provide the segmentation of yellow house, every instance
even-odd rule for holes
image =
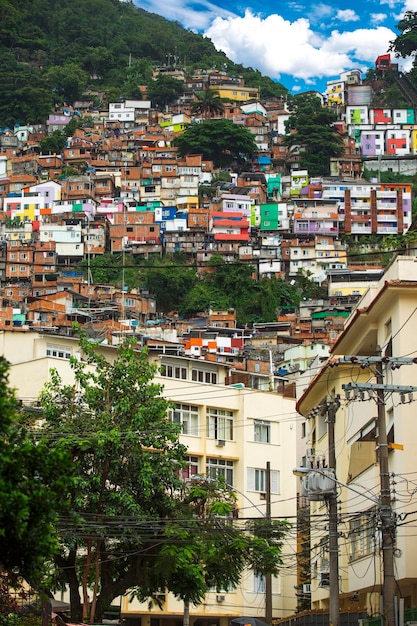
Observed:
[[[216,89],[219,93],[219,97],[227,101],[234,102],[247,102],[251,100],[259,100],[259,87],[246,87],[234,85],[224,85],[216,85]]]

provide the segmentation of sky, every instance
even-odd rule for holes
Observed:
[[[281,83],[294,94],[309,90],[324,92],[328,80],[338,79],[341,72],[352,69],[360,69],[364,74],[369,67],[373,67],[378,56],[387,52],[390,43],[399,33],[396,26],[406,10],[417,11],[417,0],[350,0],[318,0],[314,3],[310,0],[188,0],[133,0],[138,7],[178,22],[185,28],[209,37],[217,49],[222,51],[234,62],[255,69]],[[409,69],[411,63],[400,59],[400,66],[405,70]]]

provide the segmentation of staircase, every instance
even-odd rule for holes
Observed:
[[[413,109],[417,109],[417,90],[412,84],[408,78],[400,72],[393,71],[392,75],[401,92],[407,101]]]

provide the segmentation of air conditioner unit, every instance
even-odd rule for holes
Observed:
[[[303,584],[303,593],[306,594],[311,594],[311,583],[307,583]]]
[[[219,447],[224,447],[225,445],[225,440],[219,440],[221,439],[217,440],[217,444],[215,444]]]
[[[329,572],[320,572],[320,574],[319,587],[323,588],[325,587],[329,587],[330,585],[329,576]]]
[[[219,602],[224,602],[226,598],[225,599],[225,595],[217,594],[216,597],[216,601]]]

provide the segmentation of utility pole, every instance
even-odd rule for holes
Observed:
[[[395,611],[394,598],[396,591],[394,568],[394,548],[395,522],[391,502],[388,462],[388,447],[386,423],[383,371],[382,359],[375,366],[376,383],[378,387],[376,391],[378,435],[378,449],[380,480],[380,509],[382,540],[383,574],[383,606],[384,626],[395,626],[397,622]]]
[[[337,487],[338,482],[336,478],[336,458],[334,429],[336,413],[340,405],[340,398],[338,397],[326,400],[313,410],[313,414],[326,415],[328,442],[328,467],[318,468],[297,468],[292,472],[303,477],[303,487],[309,500],[323,500],[328,504],[329,523],[328,545],[329,555],[329,626],[339,626],[340,611],[339,588],[339,557],[338,534]]]
[[[385,409],[385,392],[399,393],[403,399],[406,393],[410,395],[410,403],[413,392],[417,391],[417,387],[384,384],[383,366],[397,368],[403,365],[413,364],[417,362],[416,358],[402,357],[398,358],[378,355],[373,357],[355,356],[346,356],[340,359],[339,363],[351,363],[366,367],[373,365],[375,369],[375,384],[367,383],[350,383],[341,386],[345,389],[347,397],[350,391],[354,391],[354,398],[362,399],[366,391],[371,397],[375,393],[377,405],[377,425],[378,429],[377,448],[379,462],[380,484],[379,510],[381,525],[383,573],[382,589],[383,603],[383,626],[396,626],[398,619],[396,607],[396,586],[394,566],[394,551],[396,524],[391,498],[390,488],[388,458],[388,444]]]
[[[329,626],[339,626],[339,616],[340,612],[339,597],[339,559],[338,536],[338,525],[337,494],[335,490],[327,496],[329,515]],[[334,429],[336,412],[340,405],[339,399],[335,399],[326,405],[327,413],[328,451],[328,458],[329,468],[333,470],[336,477],[336,463],[335,440]]]
[[[265,582],[265,615],[267,625],[272,625],[272,575],[267,572]],[[270,529],[271,523],[271,476],[270,463],[271,462],[267,461],[266,468],[266,510],[265,517]]]

